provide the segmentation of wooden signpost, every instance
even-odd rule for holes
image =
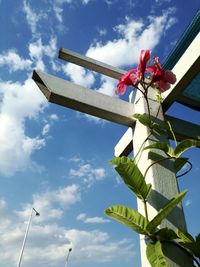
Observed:
[[[141,145],[148,135],[148,129],[130,116],[136,113],[147,113],[147,108],[144,100],[139,91],[137,91],[132,103],[108,96],[102,94],[72,83],[57,77],[46,74],[37,70],[33,72],[33,79],[49,101],[50,102],[108,120],[129,127],[125,134],[118,143],[115,148],[115,156],[128,155],[134,148],[134,155],[138,151]],[[177,75],[177,81],[171,90],[167,91],[164,96],[165,98],[158,116],[158,120],[162,123],[166,118],[170,121],[178,139],[191,138],[200,140],[200,125],[193,124],[189,122],[169,116],[163,115],[181,93],[200,71],[200,33],[196,37],[172,70]],[[148,172],[146,178],[148,183],[152,183],[153,191],[152,195],[148,202],[151,220],[157,211],[170,199],[179,193],[178,186],[173,165],[170,163],[155,164]],[[59,53],[59,57],[70,62],[111,77],[117,79],[123,75],[125,71],[111,66],[90,58],[86,57],[65,49],[61,49]],[[184,252],[175,247],[167,245],[164,249],[164,253],[166,257],[169,267],[188,267],[193,266],[191,258]],[[186,229],[185,219],[181,205],[179,205],[162,224],[163,227],[177,228]],[[145,169],[152,163],[153,155],[148,151],[143,153],[138,163],[141,172],[144,173]],[[145,242],[144,237],[141,240],[141,255],[142,267],[146,267],[150,266],[145,255]],[[150,107],[152,116],[156,115],[158,108],[158,103],[150,99]],[[153,135],[150,139],[161,141],[168,141],[168,136],[162,135]],[[141,213],[144,213],[140,202],[138,202],[138,208]],[[153,99],[154,90],[150,90],[151,96],[150,98]],[[151,144],[152,140],[148,140],[146,145]]]

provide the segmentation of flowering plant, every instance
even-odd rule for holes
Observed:
[[[189,168],[184,174],[190,171],[192,165],[187,158],[181,156],[188,149],[195,146],[200,146],[200,140],[187,139],[177,143],[175,135],[169,121],[162,125],[157,123],[155,116],[152,121],[148,100],[148,92],[150,87],[156,89],[160,93],[169,89],[171,84],[176,83],[176,77],[170,70],[164,71],[157,56],[153,58],[153,65],[147,66],[151,56],[151,50],[141,50],[138,67],[127,72],[120,78],[116,89],[116,93],[121,95],[125,93],[127,86],[132,86],[142,93],[146,101],[149,114],[134,114],[134,116],[142,124],[149,128],[149,134],[147,138],[143,143],[137,154],[133,158],[123,157],[115,157],[109,162],[115,165],[116,170],[124,182],[137,198],[143,202],[144,208],[144,216],[137,211],[129,207],[118,205],[112,206],[104,211],[110,217],[126,225],[139,234],[144,235],[148,241],[146,249],[146,255],[152,267],[168,266],[166,259],[163,253],[163,243],[172,243],[188,254],[191,258],[194,266],[200,266],[200,233],[195,239],[183,229],[177,229],[177,231],[167,228],[158,229],[163,221],[177,206],[186,194],[187,190],[184,191],[175,196],[164,205],[153,219],[149,221],[148,214],[148,207],[147,205],[148,199],[152,192],[152,185],[146,183],[145,179],[148,171],[154,164],[158,164],[164,160],[169,160],[173,162],[176,173],[180,172],[183,166],[188,162]],[[148,149],[159,150],[163,151],[166,156],[152,163],[147,168],[143,175],[137,164],[137,155]],[[167,142],[157,142],[145,147],[145,143],[150,138],[152,134],[158,132],[166,134],[169,133],[173,136],[175,143],[175,147],[170,146]]]
[[[170,70],[164,71],[159,61],[159,57],[154,57],[153,60],[153,65],[147,67],[147,64],[150,59],[151,55],[151,51],[149,50],[141,50],[138,68],[129,70],[129,71],[124,74],[119,80],[119,82],[115,91],[117,95],[118,94],[123,95],[126,91],[126,86],[132,86],[137,89],[141,91],[144,96],[147,96],[149,87],[153,87],[157,88],[160,92],[164,92],[170,88],[170,84],[174,84],[176,81],[176,76]],[[138,86],[141,85],[142,89]]]

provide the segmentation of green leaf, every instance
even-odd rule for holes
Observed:
[[[142,174],[133,160],[131,160],[125,157],[121,157],[123,158],[114,158],[111,163],[116,164],[117,164],[116,170],[119,174],[125,183],[136,196],[144,201],[146,200],[151,190],[151,184],[146,184],[144,176]]]
[[[188,158],[177,158],[174,163],[175,165],[175,172],[178,173],[187,162],[188,160]]]
[[[115,157],[108,162],[114,165],[124,164],[132,162],[134,162],[134,160],[133,159],[128,157],[123,156],[121,157]]]
[[[176,207],[183,198],[187,192],[187,189],[179,194],[174,198],[171,199],[157,214],[148,224],[146,230],[150,233],[154,233],[157,226],[161,224],[162,220],[166,218],[169,213]]]
[[[178,241],[179,244],[189,250],[190,250],[193,255],[199,258],[200,258],[200,235],[197,236],[195,240],[194,239],[190,234],[179,229],[178,231],[178,235],[180,239]]]
[[[167,154],[168,156],[173,157],[174,157],[174,149],[166,143],[164,142],[157,142],[144,148],[144,150],[149,149],[156,149],[161,150]]]
[[[192,147],[199,147],[200,145],[200,140],[187,139],[185,140],[184,140],[177,145],[174,151],[174,154],[177,159],[182,153],[183,153],[187,150]]]
[[[149,261],[152,267],[166,267],[168,266],[163,253],[162,250],[161,243],[162,242],[158,241],[155,243],[150,243],[147,245],[146,254]]]
[[[183,231],[180,229],[179,228],[177,234],[179,238],[180,238],[182,242],[186,243],[190,243],[195,241],[193,237],[188,233],[185,231]]]
[[[169,128],[167,124],[165,123],[161,124],[155,123],[153,123],[152,129],[157,132],[160,133],[165,133],[169,131]]]
[[[178,237],[174,230],[167,228],[163,228],[161,229],[160,229],[155,233],[156,237],[160,240],[168,241],[170,240],[177,239]]]
[[[146,126],[151,127],[152,123],[152,122],[148,115],[146,114],[140,114],[136,113],[131,117],[135,117],[134,118],[139,120],[139,122]]]
[[[138,212],[134,210],[131,208],[124,206],[113,206],[105,210],[105,214],[110,217],[124,224],[129,227],[137,233],[146,235],[147,233],[145,229],[147,224],[147,221],[145,217]]]

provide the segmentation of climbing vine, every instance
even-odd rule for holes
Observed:
[[[183,229],[177,229],[177,231],[167,228],[159,228],[162,222],[177,206],[182,200],[187,192],[187,189],[172,198],[159,210],[153,219],[149,220],[147,201],[152,192],[152,185],[146,183],[146,176],[150,168],[155,164],[159,164],[163,161],[173,161],[175,171],[179,177],[191,171],[192,165],[188,158],[181,156],[184,152],[192,147],[196,147],[200,146],[200,140],[187,139],[178,143],[171,125],[168,121],[161,125],[156,122],[159,111],[157,112],[156,116],[152,118],[149,105],[148,94],[150,87],[157,91],[157,101],[162,102],[161,93],[169,89],[171,84],[176,83],[176,77],[172,72],[163,70],[158,57],[154,57],[150,66],[146,66],[151,57],[151,50],[141,50],[138,68],[130,70],[120,78],[116,91],[117,94],[124,94],[126,90],[126,86],[132,86],[141,92],[146,102],[148,114],[133,114],[134,118],[144,125],[149,128],[149,134],[136,155],[132,158],[126,157],[115,157],[109,162],[115,166],[115,169],[126,185],[138,199],[142,201],[144,208],[144,215],[129,207],[125,206],[117,205],[110,207],[105,210],[106,215],[124,224],[139,234],[144,235],[147,241],[146,252],[147,257],[151,266],[156,267],[160,266],[167,267],[167,262],[163,253],[162,247],[164,243],[172,243],[183,250],[191,256],[194,266],[200,266],[200,234],[194,238]],[[166,156],[151,163],[147,168],[143,175],[137,165],[137,158],[145,150],[162,150]],[[154,132],[161,132],[173,136],[175,146],[173,147],[164,142],[156,142],[146,146],[146,142]],[[187,170],[179,176],[178,174],[185,164],[189,166]]]

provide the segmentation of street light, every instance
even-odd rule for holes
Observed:
[[[72,250],[72,248],[69,248],[66,260],[65,267],[69,266],[68,265],[68,262],[70,253]]]
[[[32,219],[32,218],[34,211],[36,216],[40,216],[39,212],[36,211],[35,208],[32,208],[28,224],[26,230],[26,231],[23,242],[20,255],[19,260],[17,266],[18,267],[22,266],[21,265],[22,258],[23,254],[26,241],[28,234]]]

